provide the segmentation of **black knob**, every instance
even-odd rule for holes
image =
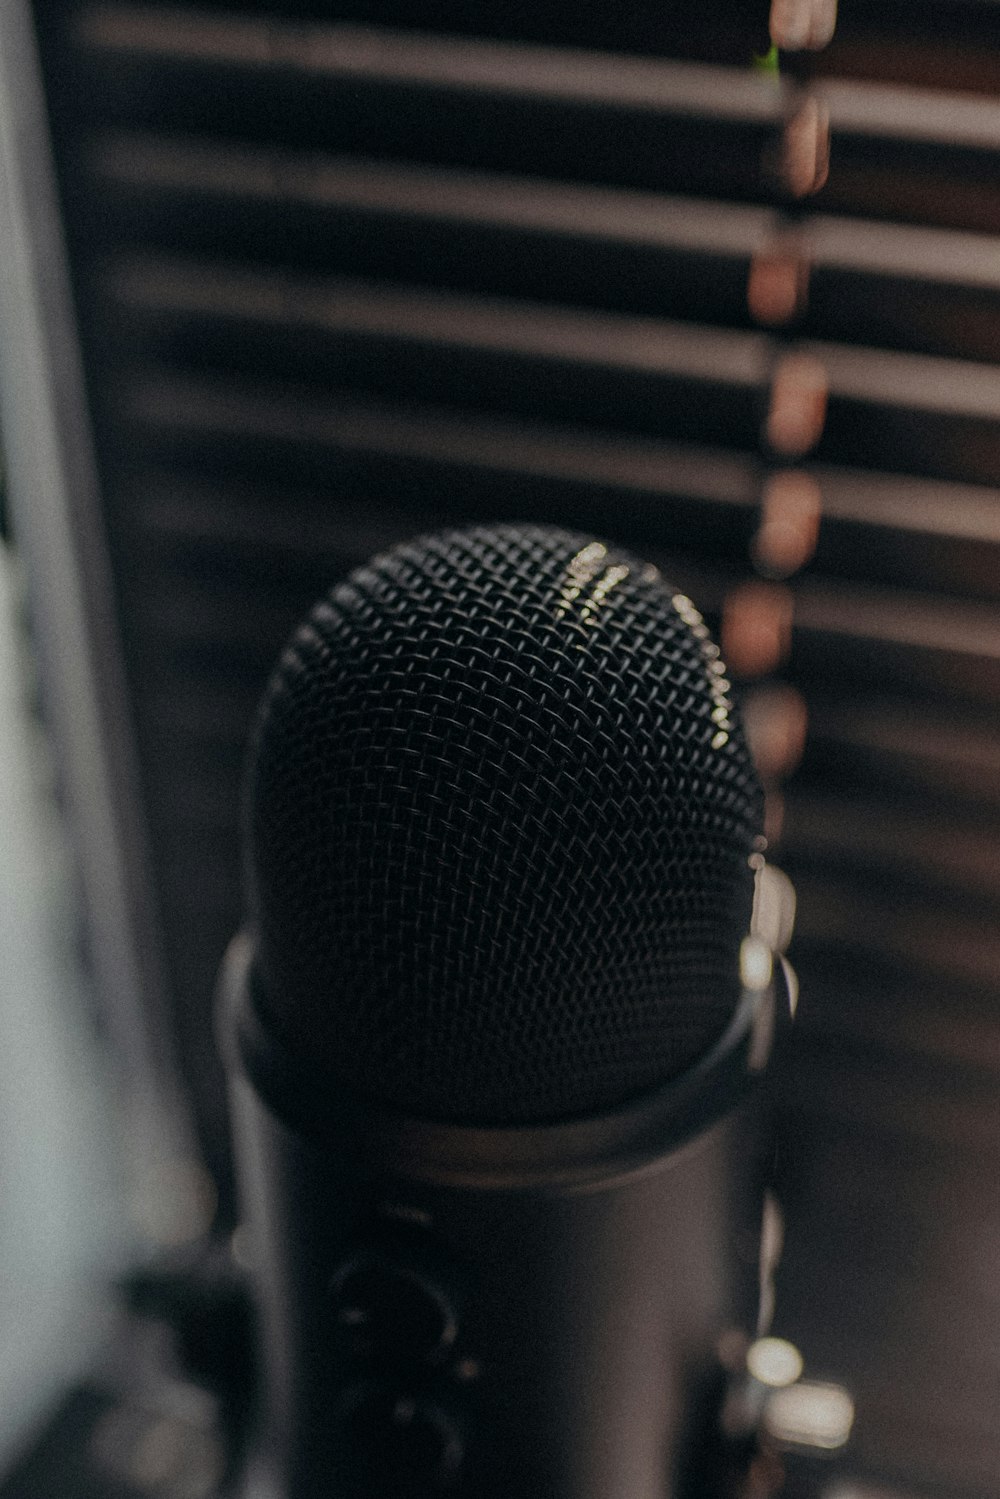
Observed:
[[[436,1401],[372,1383],[349,1393],[343,1411],[343,1469],[351,1494],[408,1495],[445,1490],[457,1479],[463,1456],[462,1441],[452,1417]]]
[[[435,1361],[441,1358],[454,1341],[457,1329],[455,1315],[445,1295],[417,1266],[380,1253],[364,1253],[353,1258],[335,1275],[330,1289],[335,1324],[353,1352],[393,1364]]]

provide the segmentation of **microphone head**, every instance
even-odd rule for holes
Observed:
[[[590,538],[529,526],[499,526],[446,533],[396,548],[358,570],[317,606],[288,646],[264,696],[250,760],[247,861],[257,1010],[274,1033],[338,1091],[428,1120],[492,1125],[537,1123],[580,1116],[625,1102],[683,1072],[723,1033],[739,998],[739,946],[749,927],[762,800],[721,662],[695,607],[648,565]]]

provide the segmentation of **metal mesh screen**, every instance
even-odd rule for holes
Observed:
[[[760,795],[716,649],[691,602],[665,584],[656,569],[586,538],[532,526],[454,532],[396,549],[356,572],[318,607],[287,650],[265,698],[253,770],[251,861],[262,1005],[294,1043],[328,1059],[332,1081],[433,1118],[528,1122],[614,1104],[679,1072],[721,1032],[736,1006],[739,944],[748,929]]]

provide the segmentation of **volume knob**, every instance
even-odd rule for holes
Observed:
[[[353,1353],[396,1365],[438,1361],[454,1342],[457,1331],[456,1316],[444,1292],[417,1267],[380,1252],[366,1252],[351,1259],[334,1276],[330,1290],[334,1320],[339,1332],[346,1338]]]
[[[389,1496],[401,1499],[447,1489],[458,1476],[464,1454],[461,1439],[450,1414],[434,1401],[372,1383],[350,1393],[345,1404],[343,1423],[345,1470],[352,1486],[351,1494]]]

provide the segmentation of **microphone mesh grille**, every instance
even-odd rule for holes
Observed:
[[[495,1124],[541,1122],[613,1106],[674,1076],[697,1058],[725,1029],[738,998],[738,949],[749,923],[753,883],[748,861],[759,831],[760,793],[717,659],[696,612],[650,566],[586,538],[541,528],[504,526],[449,533],[397,548],[357,571],[314,610],[283,656],[262,703],[250,768],[248,867],[259,1009],[290,1047],[326,1071],[332,1087],[429,1119]]]

